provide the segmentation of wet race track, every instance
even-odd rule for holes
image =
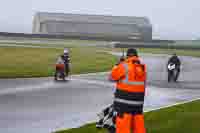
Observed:
[[[95,121],[97,113],[103,108],[112,103],[114,88],[114,84],[107,81],[107,73],[102,73],[98,74],[78,75],[71,76],[67,82],[57,82],[53,81],[53,78],[27,79],[0,79],[0,132],[7,133],[49,133],[58,129],[76,127],[88,122]],[[200,59],[188,57],[181,57],[182,63],[182,72],[178,83],[167,83],[166,71],[165,67],[168,57],[163,55],[143,55],[142,60],[147,64],[148,70],[148,83],[145,102],[145,111],[165,106],[198,98],[200,98],[200,78],[197,77],[200,75]]]

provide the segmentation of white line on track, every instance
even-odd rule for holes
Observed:
[[[173,104],[166,106],[162,106],[159,108],[152,109],[144,111],[145,113],[150,112],[157,111],[161,109],[164,109],[179,105],[185,104],[188,103],[195,101],[200,100],[200,98],[196,98],[196,99],[189,100],[187,101],[181,102],[174,104]],[[54,128],[53,132],[61,130],[62,130],[64,129]],[[97,121],[89,121],[86,123],[84,124],[90,123],[94,123]],[[82,126],[84,125],[81,125],[78,127]],[[63,121],[63,123],[64,123],[64,122]]]
[[[171,104],[166,106],[162,106],[158,108],[147,110],[143,112],[150,112],[159,110],[169,108],[175,106],[184,104],[189,103],[195,101],[200,100],[200,98],[193,98],[195,99],[187,100],[186,100],[182,102],[178,102],[174,104]]]

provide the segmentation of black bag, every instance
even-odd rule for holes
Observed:
[[[96,128],[103,128],[108,129],[109,133],[115,133],[115,121],[117,113],[114,111],[113,105],[111,105],[109,106],[103,110],[98,114],[99,120],[96,124]]]

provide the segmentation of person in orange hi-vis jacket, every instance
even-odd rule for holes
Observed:
[[[114,109],[117,113],[116,122],[116,133],[144,133],[146,132],[144,124],[143,108],[145,92],[146,76],[146,65],[141,63],[137,53],[136,49],[131,48],[127,50],[127,58],[123,61],[114,66],[112,70],[109,79],[116,82],[116,90],[114,96],[115,96],[114,101]]]

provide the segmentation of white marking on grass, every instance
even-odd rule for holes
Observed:
[[[150,112],[159,110],[169,108],[174,106],[181,105],[192,102],[199,100],[200,100],[200,98],[194,98],[190,100],[185,100],[182,102],[178,102],[174,104],[171,104],[166,106],[162,106],[158,108],[150,109],[143,112]]]
[[[158,110],[167,108],[175,106],[184,104],[199,100],[200,100],[200,98],[196,98],[196,99],[186,101],[177,103],[176,104],[172,104],[167,106],[162,106],[159,108],[152,109],[144,111],[144,112],[148,113],[147,112],[157,111]],[[80,125],[76,126],[77,128],[82,126],[86,124],[93,123],[97,122],[93,120],[89,120],[91,121],[88,121],[84,124],[78,124]],[[55,127],[52,133],[54,133],[56,131],[63,130],[63,128],[62,128],[58,128],[61,127],[61,123],[60,125],[57,125],[56,128]],[[62,123],[62,127],[63,127],[64,123],[63,121]],[[75,128],[74,126],[73,128]],[[70,129],[69,127],[68,129]]]
[[[44,46],[40,45],[33,45],[35,44],[31,45],[27,45],[23,44],[25,45],[21,44],[0,44],[0,47],[16,47],[29,48],[45,48],[43,49],[47,48],[60,49],[64,49],[62,48],[49,46],[42,45]]]

